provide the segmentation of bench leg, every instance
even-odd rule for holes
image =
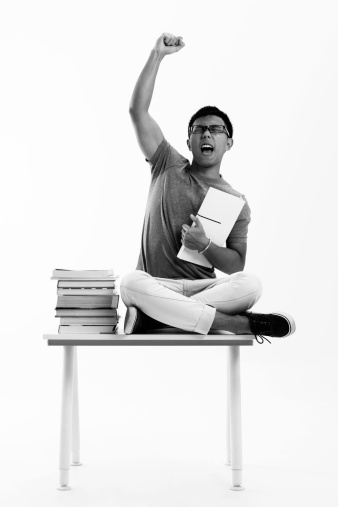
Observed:
[[[60,483],[59,490],[67,490],[71,489],[69,485],[70,453],[71,442],[72,424],[73,392],[74,351],[74,346],[64,346],[63,369],[62,394],[61,419],[60,446],[60,456],[59,463],[60,477],[59,481]]]
[[[226,406],[226,465],[230,466],[231,464],[231,445],[230,422],[230,356],[229,347],[226,347],[227,361],[227,383]]]
[[[236,491],[243,490],[242,481],[242,439],[241,416],[241,396],[240,373],[240,346],[229,346],[229,365],[230,387],[230,413],[231,451],[232,488],[231,489]]]
[[[72,420],[71,450],[72,459],[71,466],[79,466],[83,464],[80,461],[80,442],[79,419],[79,408],[78,385],[78,378],[77,355],[77,347],[74,347],[74,362],[73,369],[74,367],[73,380],[73,397]]]

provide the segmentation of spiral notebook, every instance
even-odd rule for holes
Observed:
[[[206,236],[215,244],[221,247],[225,245],[226,240],[230,233],[245,203],[243,199],[211,187],[210,187],[205,197],[197,215],[203,226]],[[203,254],[199,254],[197,250],[192,250],[182,246],[177,255],[179,259],[203,266],[211,268],[212,265]]]

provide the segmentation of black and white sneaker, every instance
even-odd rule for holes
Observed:
[[[168,327],[168,326],[153,319],[142,312],[139,308],[131,306],[127,308],[127,310],[124,322],[124,334],[142,334],[147,332],[151,330],[164,328]]]
[[[265,338],[270,344],[271,342],[265,337],[274,337],[281,338],[289,336],[295,332],[296,328],[294,319],[286,313],[280,313],[262,314],[250,312],[245,312],[244,314],[249,320],[251,333],[256,336],[256,340],[262,344]],[[260,342],[257,337],[261,338]]]

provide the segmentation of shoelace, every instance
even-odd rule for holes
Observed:
[[[258,318],[252,320],[252,326],[254,330],[258,329],[267,331],[267,333],[271,332],[271,325],[269,321],[268,321],[264,318],[260,320],[259,317],[259,313],[257,316]],[[271,341],[264,335],[255,333],[255,337],[256,341],[260,344],[263,344],[265,340],[266,341],[271,344]]]
[[[260,344],[263,344],[265,340],[271,344],[271,341],[266,338],[265,336],[261,335],[255,335],[255,337],[256,341]],[[258,339],[259,337],[260,339],[260,340]]]

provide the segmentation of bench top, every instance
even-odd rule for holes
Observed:
[[[207,335],[202,335],[172,328],[150,331],[145,334],[135,334],[127,335],[122,332],[118,332],[114,334],[51,334],[44,334],[43,337],[49,346],[122,346],[232,346],[236,345],[245,346],[249,346],[253,345],[254,339],[254,335],[236,335],[223,331],[213,330]]]

